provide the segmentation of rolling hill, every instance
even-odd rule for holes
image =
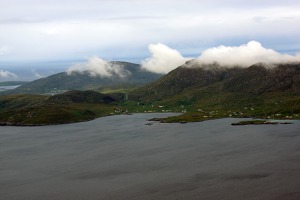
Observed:
[[[88,73],[73,73],[69,75],[65,72],[59,73],[24,84],[17,88],[9,91],[2,94],[53,94],[62,93],[66,91],[73,90],[95,90],[104,91],[107,87],[111,90],[130,89],[150,82],[157,79],[162,75],[141,70],[140,65],[132,63],[124,62],[112,62],[114,63],[123,66],[124,69],[130,72],[129,76],[125,78],[121,78],[116,76],[108,77],[92,76]]]
[[[51,96],[41,95],[30,95],[26,94],[20,95],[14,95],[0,96],[0,125],[16,125],[23,126],[44,125],[61,124],[75,122],[85,121],[94,119],[98,117],[109,115],[114,112],[119,100],[113,96],[99,93],[94,91],[79,91],[75,90],[64,93]]]
[[[153,119],[165,122],[190,122],[229,117],[252,117],[278,119],[300,119],[300,63],[291,63],[268,65],[260,63],[245,68],[239,67],[225,67],[217,64],[205,65],[200,65],[192,61],[190,61],[181,66],[155,81],[127,93],[116,93],[104,94],[94,91],[71,90],[63,93],[49,96],[28,94],[18,95],[6,95],[0,96],[0,125],[35,125],[58,124],[91,120],[98,117],[126,112],[182,112],[182,115],[163,119]],[[88,79],[87,75],[76,74],[75,76],[84,76]],[[137,73],[147,73],[141,72],[136,67]],[[47,82],[54,79],[46,78]]]
[[[245,68],[237,67],[223,67],[217,64],[202,66],[194,62],[189,62],[184,65],[177,68],[158,80],[135,90],[129,93],[129,99],[133,101],[140,101],[143,105],[148,104],[162,105],[165,110],[188,112],[180,118],[189,121],[200,121],[205,118],[228,117],[242,117],[287,118],[299,118],[300,112],[300,63],[275,64],[271,67],[268,65],[260,63]],[[177,117],[176,121],[181,117]]]

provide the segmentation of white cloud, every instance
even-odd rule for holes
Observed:
[[[239,46],[220,46],[206,49],[202,53],[198,58],[194,59],[194,62],[198,62],[198,66],[202,66],[202,64],[212,64],[216,62],[223,66],[229,67],[233,66],[248,67],[252,65],[260,62],[268,64],[284,63],[293,62],[300,62],[300,53],[295,55],[283,54],[275,51],[275,50],[263,47],[259,42],[255,41],[251,41],[246,44],[243,44]],[[142,61],[142,68],[146,70],[158,73],[167,73],[174,69],[183,64],[187,61],[193,59],[184,57],[176,50],[170,48],[163,44],[159,43],[149,45],[149,50],[152,55],[151,57]]]
[[[11,52],[11,48],[10,48],[6,46],[1,46],[0,49],[0,56],[4,56],[10,53]]]
[[[277,63],[296,62],[300,62],[300,55],[293,56],[286,54],[281,54],[271,49],[264,48],[259,42],[255,41],[251,41],[245,44],[238,46],[220,46],[208,49],[202,52],[202,53],[197,59],[198,62],[206,64],[216,62],[222,65],[232,66],[237,65],[247,67],[253,64],[261,62],[266,63]]]
[[[300,42],[299,37],[300,31],[299,27],[300,21],[300,1],[294,0],[281,1],[277,0],[247,0],[243,1],[231,0],[226,1],[208,0],[197,0],[175,1],[168,0],[152,1],[125,0],[121,1],[113,0],[98,1],[92,0],[59,0],[46,1],[36,0],[12,0],[8,1],[0,0],[0,44],[6,44],[12,47],[14,51],[2,59],[13,60],[39,59],[43,60],[68,59],[72,58],[79,59],[92,55],[100,55],[111,60],[122,58],[135,57],[144,58],[147,52],[145,48],[141,51],[143,47],[151,43],[160,42],[170,44],[174,47],[185,46],[186,49],[193,49],[190,53],[194,55],[203,49],[216,44],[216,40],[220,43],[231,41],[231,44],[237,44],[236,38],[243,40],[255,39],[271,45],[277,49],[291,49],[299,48]]]
[[[110,77],[116,76],[117,77],[121,78],[125,78],[131,74],[128,70],[124,69],[123,66],[113,63],[104,60],[98,57],[92,57],[88,59],[87,63],[81,64],[76,64],[67,69],[67,74],[70,75],[73,73],[86,73],[86,72],[90,74],[90,76]]]
[[[185,63],[190,58],[184,58],[177,50],[169,48],[169,47],[163,44],[159,43],[157,44],[150,44],[149,46],[149,50],[151,53],[151,57],[142,61],[142,68],[149,71],[157,73],[163,73],[161,74],[167,73],[172,70]]]
[[[16,78],[19,77],[15,74],[6,70],[0,70],[0,78]]]

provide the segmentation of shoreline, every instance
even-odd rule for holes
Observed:
[[[172,117],[178,117],[182,113],[178,113],[174,112],[176,113],[168,113],[171,114],[177,114],[177,115],[165,117],[155,117],[148,120],[149,121],[154,121],[162,123],[178,123],[182,124],[198,122],[202,122],[212,120],[223,119],[227,119],[231,118],[236,119],[250,119],[248,120],[243,120],[235,123],[231,123],[232,126],[256,125],[266,125],[293,124],[292,122],[287,122],[289,121],[296,120],[300,120],[300,119],[268,119],[253,117],[224,117],[208,118],[204,118],[200,120],[192,121],[185,120],[171,121],[166,120],[167,118]],[[149,114],[147,113],[140,112],[134,113],[135,112],[128,114],[127,113],[121,114],[107,115],[93,118],[93,119],[84,120],[80,121],[73,121],[62,123],[50,123],[36,124],[28,123],[30,124],[24,123],[2,122],[0,122],[0,126],[24,127],[32,127],[49,126],[62,125],[78,123],[84,122],[88,122],[96,119],[120,115],[126,115],[145,114]],[[150,113],[153,114],[163,114],[163,112],[158,112],[156,113]],[[284,122],[279,122],[282,121]]]

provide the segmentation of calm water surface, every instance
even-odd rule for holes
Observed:
[[[133,115],[107,117],[88,122],[54,126],[34,127],[0,127],[0,199],[7,200],[54,200],[90,200],[141,199],[145,200],[174,199],[221,199],[225,200],[244,199],[256,200],[261,199],[300,199],[300,122],[296,121],[290,125],[231,126],[232,121],[237,123],[240,119],[222,119],[197,123],[179,124],[163,124],[155,122],[151,125],[147,125],[149,118],[164,116],[169,114],[137,114]]]
[[[14,89],[20,86],[21,85],[17,85],[15,86],[0,86],[0,92],[3,91]]]

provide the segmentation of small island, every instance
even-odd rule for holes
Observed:
[[[276,121],[260,120],[249,120],[245,121],[242,121],[235,123],[230,124],[233,126],[249,125],[271,125],[286,124],[293,124],[290,122],[280,122]]]

